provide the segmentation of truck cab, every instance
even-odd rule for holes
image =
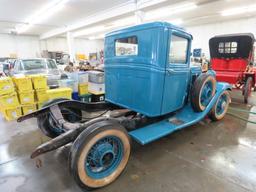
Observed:
[[[166,22],[154,22],[128,28],[113,32],[106,35],[105,42],[105,57],[106,99],[107,101],[138,112],[151,117],[158,116],[172,112],[182,108],[186,101],[189,91],[191,76],[190,60],[192,35],[186,33],[183,29]],[[194,68],[192,71],[198,75],[201,71],[200,68]]]

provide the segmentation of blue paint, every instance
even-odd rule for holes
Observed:
[[[192,36],[180,28],[177,27],[168,23],[160,22],[154,22],[124,29],[107,34],[105,41],[105,75],[106,97],[106,101],[113,103],[151,117],[158,116],[178,110],[184,106],[191,77],[190,64],[190,56]],[[188,42],[186,63],[182,64],[173,63],[169,63],[169,57],[170,41],[173,35],[186,38]],[[119,39],[129,38],[127,37],[137,37],[138,43],[138,55],[118,56],[115,55],[115,41]]]
[[[116,170],[120,163],[123,157],[124,151],[124,147],[120,139],[114,136],[109,136],[99,140],[96,144],[93,145],[88,154],[86,158],[85,166],[85,170],[88,175],[89,176],[93,179],[101,179],[109,176]]]
[[[202,55],[202,49],[200,48],[196,48],[198,49],[193,49],[193,57],[201,57]]]
[[[79,101],[80,100],[79,95],[79,93],[77,92],[73,92],[72,95],[72,99],[74,100],[78,100]]]
[[[190,104],[188,104],[183,108],[179,111],[178,111],[172,116],[170,116],[163,120],[159,122],[137,129],[133,131],[129,132],[129,135],[138,142],[143,145],[147,144],[160,138],[172,133],[173,132],[180,129],[187,127],[196,123],[203,119],[210,111],[215,104],[217,100],[223,92],[224,91],[228,89],[232,89],[230,85],[226,83],[217,83],[217,88],[216,93],[206,108],[203,112],[195,112],[192,108]],[[180,124],[175,124],[171,122],[169,122],[173,119],[177,119],[183,123]]]

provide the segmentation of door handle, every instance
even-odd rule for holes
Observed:
[[[167,74],[170,75],[176,72],[172,69],[167,69]]]

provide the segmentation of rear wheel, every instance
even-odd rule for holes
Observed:
[[[77,184],[82,188],[88,190],[103,187],[115,181],[122,172],[127,165],[130,154],[130,144],[129,137],[126,130],[119,124],[106,121],[96,123],[84,130],[75,141],[72,146],[70,156],[70,169],[73,176]]]
[[[217,101],[210,112],[208,116],[214,121],[216,121],[220,120],[224,117],[227,112],[229,104],[231,100],[229,92],[227,90],[223,92],[219,97]]]
[[[38,126],[45,135],[51,138],[54,138],[58,136],[64,132],[64,130],[56,124],[54,120],[50,111],[48,113],[42,114],[37,117],[37,122]],[[80,121],[82,117],[82,113],[81,110],[76,109],[72,108],[61,108],[61,113],[62,113],[65,120],[69,122],[74,123]],[[57,102],[62,101],[69,100],[67,99],[55,99],[44,104],[43,107],[46,107],[51,105]]]
[[[193,108],[196,112],[199,112],[204,111],[207,106],[210,102],[214,95],[216,91],[216,80],[212,75],[206,74],[201,74],[195,81],[191,91],[191,104]]]
[[[248,77],[245,84],[244,89],[244,103],[248,103],[248,99],[251,95],[251,92],[253,80],[252,77]]]

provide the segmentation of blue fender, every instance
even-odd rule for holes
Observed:
[[[210,111],[215,104],[220,95],[226,90],[231,90],[231,85],[227,83],[218,82],[216,88],[216,93],[204,111],[200,112],[195,112],[189,103],[182,108],[182,109],[178,111],[173,115],[172,116],[160,121],[135,130],[129,132],[129,135],[138,142],[143,145],[147,144],[158,139],[167,135],[170,134],[175,131],[189,126],[195,124],[204,118]]]

